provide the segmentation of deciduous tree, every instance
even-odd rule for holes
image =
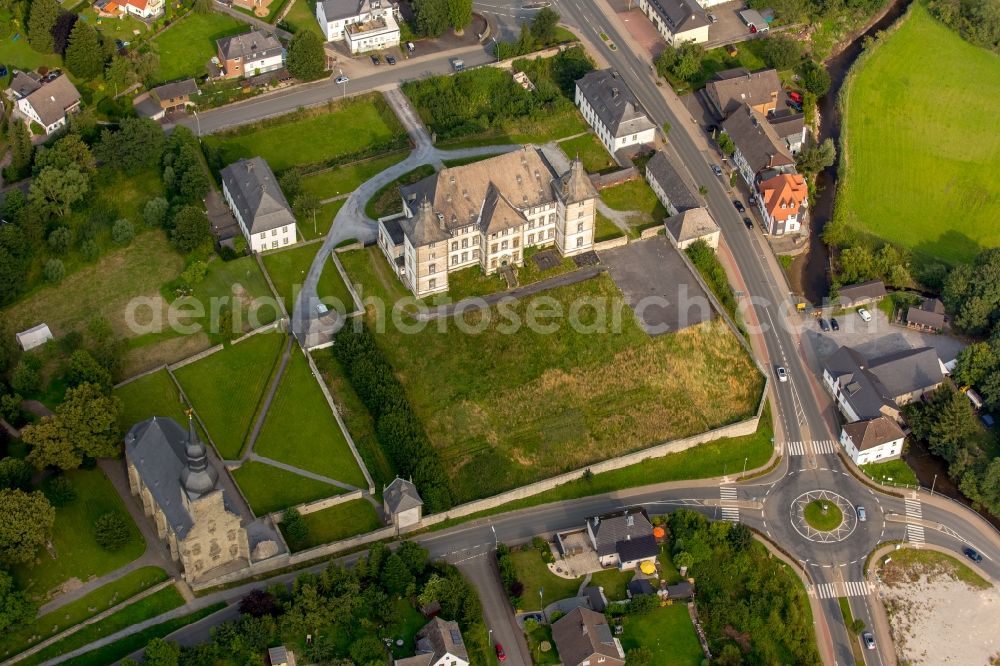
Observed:
[[[210,224],[204,211],[199,206],[187,205],[178,210],[172,219],[170,236],[173,243],[177,249],[184,253],[190,252],[204,245],[210,240],[211,234]]]
[[[448,0],[413,0],[412,5],[415,16],[416,29],[419,34],[432,37],[439,37],[448,26],[450,18]]]
[[[37,491],[29,493],[16,489],[2,489],[0,493],[0,563],[13,564],[31,561],[39,548],[43,546],[50,538],[56,512],[42,493]]]
[[[17,627],[34,619],[37,607],[23,590],[19,589],[12,576],[5,569],[0,569],[0,632],[4,632]]]
[[[162,127],[152,120],[141,118],[126,118],[121,121],[118,131],[102,130],[101,138],[95,149],[95,154],[101,161],[122,171],[133,171],[148,166],[160,164],[166,141]]]
[[[118,450],[118,428],[117,421],[120,404],[116,397],[108,396],[97,386],[85,383],[67,390],[64,402],[60,404],[54,415],[44,417],[38,422],[22,429],[22,439],[32,447],[27,459],[39,469],[51,466],[66,470],[78,468],[85,457],[97,458],[114,456]]]
[[[49,167],[43,168],[32,181],[29,191],[28,199],[34,210],[50,217],[66,217],[72,209],[73,204],[82,199],[89,189],[89,177],[77,167],[71,166],[64,169]]]
[[[289,46],[287,62],[288,72],[301,81],[310,81],[322,77],[326,72],[326,57],[322,40],[317,34],[309,30],[300,30],[294,35]]]
[[[836,149],[835,145],[831,139],[827,138],[822,143],[805,149],[800,152],[796,158],[796,164],[799,171],[810,175],[815,174],[832,165],[836,162]]]

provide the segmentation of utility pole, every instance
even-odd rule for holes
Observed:
[[[744,465],[743,472],[741,475],[741,476],[745,474],[748,461],[748,455],[745,459]]]

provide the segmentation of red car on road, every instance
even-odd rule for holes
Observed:
[[[503,662],[505,661],[506,657],[504,650],[501,644],[497,643],[495,647],[498,661]]]

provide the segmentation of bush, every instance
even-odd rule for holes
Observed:
[[[119,512],[109,512],[102,515],[95,521],[94,528],[95,539],[100,547],[109,551],[117,551],[130,541],[132,535],[126,520]]]
[[[68,227],[62,226],[58,226],[48,235],[48,244],[53,253],[60,255],[65,255],[69,250],[72,240],[72,233]]]
[[[285,536],[292,545],[299,545],[304,543],[309,535],[309,529],[298,510],[293,507],[285,510],[282,520],[282,530]]]
[[[134,237],[135,232],[132,223],[126,219],[119,219],[114,224],[112,228],[112,240],[117,244],[122,245],[126,245],[130,244]]]
[[[166,220],[169,205],[166,199],[162,197],[156,197],[146,202],[143,212],[143,216],[145,224],[150,227],[162,227]]]
[[[63,507],[75,501],[76,497],[76,491],[68,479],[60,473],[49,477],[44,481],[42,486],[43,492],[53,507]]]
[[[65,276],[66,271],[65,266],[60,259],[52,258],[45,265],[43,271],[44,276],[47,281],[53,283],[59,283]]]
[[[29,394],[37,391],[40,387],[40,376],[39,372],[41,364],[38,358],[32,355],[24,355],[18,362],[13,371],[11,378],[11,387],[20,394]]]

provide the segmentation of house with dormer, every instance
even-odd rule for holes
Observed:
[[[297,243],[296,220],[274,174],[265,160],[259,156],[248,159],[242,159],[221,170],[222,189],[223,195],[248,243],[249,248],[254,252],[280,248]]]
[[[416,655],[402,659],[394,660],[394,666],[469,666],[469,655],[461,632],[457,622],[444,620],[436,616],[415,635],[415,647]]]
[[[377,243],[403,283],[417,297],[448,291],[448,273],[476,266],[489,275],[507,266],[523,266],[525,249],[553,246],[565,257],[589,251],[593,248],[597,193],[579,160],[574,160],[567,173],[558,176],[538,147],[526,146],[521,149],[470,164],[445,169],[412,185],[401,187],[403,211],[400,215],[379,220]]]
[[[613,155],[621,149],[636,145],[653,144],[656,126],[650,119],[634,94],[614,69],[604,69],[590,72],[576,82],[575,102],[584,118],[593,129],[608,151]]]
[[[400,43],[400,35],[398,6],[386,0],[322,0],[316,3],[316,18],[326,41],[344,41],[352,54],[356,54],[396,46]]]
[[[808,188],[804,178],[799,173],[778,173],[772,177],[761,181],[758,186],[758,206],[765,224],[765,231],[773,235],[780,235],[799,231],[806,218],[808,199]]]

